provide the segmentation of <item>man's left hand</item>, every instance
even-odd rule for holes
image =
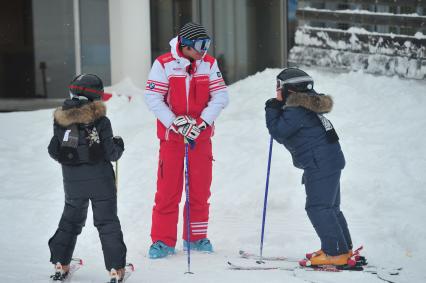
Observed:
[[[201,131],[205,130],[209,125],[203,120],[201,120],[201,121],[197,126],[200,130]]]
[[[199,136],[201,132],[199,128],[195,125],[191,124],[187,124],[178,128],[178,132],[186,138],[190,140],[195,140]]]

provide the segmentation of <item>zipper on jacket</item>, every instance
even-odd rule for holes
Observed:
[[[189,111],[189,100],[191,84],[192,79],[192,75],[188,74],[187,73],[187,77],[185,79],[186,95],[186,112],[188,115]],[[188,79],[188,84],[187,82]]]

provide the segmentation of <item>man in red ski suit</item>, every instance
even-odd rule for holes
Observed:
[[[189,163],[190,219],[190,240],[183,232],[184,249],[188,248],[203,251],[212,252],[213,248],[207,236],[209,213],[209,207],[210,187],[212,179],[212,163],[213,159],[211,138],[214,131],[214,122],[221,112],[228,104],[228,97],[227,88],[218,67],[216,59],[206,53],[210,43],[210,38],[202,25],[192,23],[188,23],[181,28],[178,35],[170,41],[171,51],[158,57],[153,64],[146,86],[145,99],[147,105],[157,118],[157,135],[160,140],[159,160],[157,178],[157,190],[153,209],[151,234],[152,242],[149,252],[150,258],[161,258],[174,253],[177,239],[177,227],[180,203],[184,182],[184,165],[185,147],[184,138],[195,144],[188,152]],[[186,232],[187,221],[184,217],[183,226]],[[183,213],[186,215],[186,205]]]

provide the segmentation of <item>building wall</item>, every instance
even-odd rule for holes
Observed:
[[[81,43],[80,56],[81,73],[92,73],[98,75],[103,81],[105,86],[111,84],[110,40],[109,19],[110,21],[109,10],[109,5],[108,0],[79,0],[80,38],[79,42]]]
[[[15,0],[13,1],[4,1],[0,9],[0,98],[5,97],[28,97],[34,95],[34,67],[32,17],[32,6],[31,0]]]
[[[32,24],[34,36],[34,65],[36,87],[35,92],[38,96],[50,98],[62,98],[68,95],[67,86],[74,76],[79,73],[92,73],[98,75],[106,85],[111,84],[109,29],[108,23],[109,19],[108,0],[75,0],[71,1],[65,0],[33,0],[32,5]]]
[[[115,84],[126,78],[130,78],[137,87],[144,88],[151,65],[151,46],[150,23],[150,5],[149,0],[109,0],[109,10],[111,61],[111,83]]]
[[[287,33],[284,22],[283,15],[287,11],[283,7],[288,0],[240,0],[236,1],[218,0],[151,0],[151,23],[153,54],[154,58],[170,49],[168,42],[186,22],[193,21],[201,24],[206,27],[208,33],[212,38],[212,44],[208,52],[218,60],[219,66],[227,83],[232,83],[266,68],[280,67],[284,65],[286,55],[284,51],[286,48],[284,43]]]

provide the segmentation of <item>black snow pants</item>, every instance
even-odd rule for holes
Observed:
[[[340,208],[340,180],[341,170],[331,172],[323,170],[305,170],[303,177],[303,182],[305,186],[306,194],[306,203],[305,208],[309,218],[315,230],[321,241],[321,249],[327,254],[333,256],[346,253],[352,248],[352,241],[346,220]]]
[[[85,224],[89,202],[90,199],[92,206],[94,224],[98,230],[104,256],[105,265],[107,270],[123,268],[126,262],[126,254],[127,250],[123,240],[123,236],[119,220],[117,214],[117,200],[114,179],[110,178],[102,180],[94,180],[75,182],[71,184],[65,184],[65,205],[62,216],[59,223],[58,229],[48,243],[51,253],[50,261],[54,264],[58,262],[64,265],[69,264],[71,260],[78,236],[81,232]],[[103,183],[103,193],[94,193],[94,187],[98,192]]]

